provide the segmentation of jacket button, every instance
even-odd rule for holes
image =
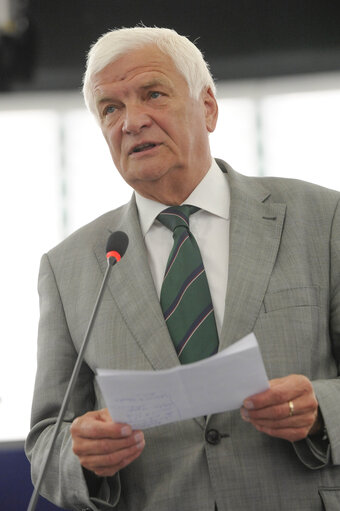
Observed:
[[[217,445],[221,440],[221,436],[219,432],[215,429],[210,429],[205,432],[205,438],[208,443],[213,445]]]

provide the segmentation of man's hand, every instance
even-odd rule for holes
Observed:
[[[75,419],[72,424],[71,431],[74,452],[78,457],[82,466],[100,476],[111,476],[136,459],[141,453],[145,445],[144,436],[141,431],[133,431],[129,425],[117,423],[113,422],[107,409],[103,409],[98,411],[89,412]]]
[[[243,419],[253,424],[257,430],[272,436],[288,440],[292,442],[303,439],[309,434],[317,433],[320,428],[320,423],[318,413],[318,403],[314,393],[312,385],[309,379],[301,375],[288,375],[290,376],[271,380],[269,389],[261,393],[251,396],[244,400],[241,410],[241,414]]]

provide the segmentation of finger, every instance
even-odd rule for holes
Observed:
[[[302,375],[288,375],[290,376],[271,380],[270,383],[270,389],[258,394],[253,395],[245,399],[243,403],[244,407],[249,410],[265,408],[266,407],[281,404],[294,400],[299,396],[314,393],[312,385],[308,378]]]
[[[73,451],[77,456],[98,455],[103,455],[112,453],[112,452],[121,450],[136,445],[144,440],[144,434],[140,431],[134,431],[133,434],[128,437],[116,438],[106,438],[90,439],[78,437],[73,440]]]
[[[79,456],[80,463],[86,468],[94,472],[98,475],[112,475],[138,457],[141,453],[145,445],[144,438],[142,441],[132,446],[104,455]]]
[[[300,428],[285,428],[279,429],[269,428],[264,426],[254,425],[257,430],[270,436],[290,441],[291,442],[295,442],[303,439],[307,437],[309,432],[309,428],[305,426]]]
[[[142,449],[134,454],[125,458],[118,464],[114,466],[106,467],[96,467],[94,471],[98,476],[104,477],[108,477],[112,476],[119,471],[127,466],[138,458],[142,452]]]
[[[305,414],[286,418],[280,420],[262,419],[258,419],[248,420],[256,427],[261,427],[274,430],[285,429],[303,428],[306,427],[311,428],[315,421],[317,413],[315,412],[310,412]]]
[[[132,432],[132,428],[127,424],[117,423],[112,420],[106,409],[87,413],[82,416],[76,418],[71,425],[71,433],[72,437],[91,438],[104,438],[109,437],[116,438],[129,436]]]
[[[123,460],[140,452],[144,447],[145,443],[144,439],[139,442],[131,446],[110,453],[104,454],[99,454],[80,456],[80,460],[82,464],[89,468],[93,470],[100,467],[109,467],[119,465]]]
[[[267,419],[276,421],[280,420],[312,413],[315,414],[318,408],[318,404],[314,392],[307,395],[300,396],[292,400],[283,403],[252,410],[248,410],[243,406],[241,410],[241,414],[243,418],[252,420]]]

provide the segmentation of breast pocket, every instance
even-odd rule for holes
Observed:
[[[340,509],[340,487],[335,487],[333,488],[319,488],[319,493],[323,506],[322,510],[323,509],[326,511],[339,511]]]
[[[303,307],[318,306],[319,302],[319,288],[315,286],[311,287],[303,287],[280,290],[266,295],[264,301],[264,311],[267,313],[282,309],[296,307]]]
[[[289,374],[304,374],[310,377],[312,371],[311,364],[312,356],[318,348],[319,310],[319,288],[314,286],[285,289],[267,293],[264,299],[262,309],[255,326],[254,331],[259,343],[269,377],[277,377]]]

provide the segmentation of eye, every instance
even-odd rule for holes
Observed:
[[[151,91],[150,94],[150,98],[155,99],[159,98],[162,94],[160,92],[156,91]]]
[[[103,111],[103,115],[104,117],[115,112],[116,111],[116,107],[113,105],[109,105],[105,107]]]

